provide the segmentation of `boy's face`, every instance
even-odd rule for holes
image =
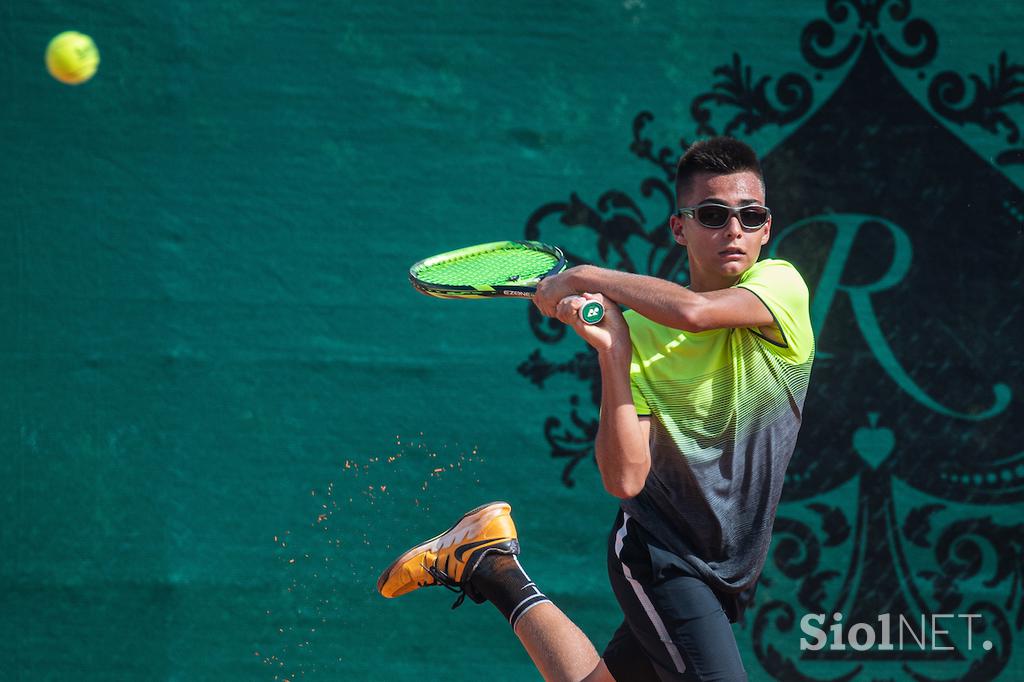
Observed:
[[[771,219],[759,228],[753,230],[742,227],[736,214],[729,217],[724,227],[714,229],[705,227],[694,217],[674,215],[670,218],[670,226],[676,241],[687,248],[691,275],[691,288],[698,292],[726,288],[733,285],[743,273],[757,262],[761,248],[769,239]],[[708,202],[736,208],[751,204],[764,205],[765,196],[758,175],[745,171],[726,175],[702,173],[695,176],[683,197],[681,207],[693,207]]]

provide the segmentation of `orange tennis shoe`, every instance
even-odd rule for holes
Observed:
[[[519,546],[515,526],[510,515],[510,505],[505,502],[492,502],[468,512],[448,530],[406,551],[382,572],[377,582],[377,590],[386,598],[398,597],[421,587],[440,585],[461,594],[453,608],[461,604],[467,593],[476,603],[484,600],[470,588],[469,581],[482,559],[489,553],[519,555]]]

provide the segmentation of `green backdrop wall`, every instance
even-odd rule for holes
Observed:
[[[96,3],[0,2],[0,222],[5,246],[0,253],[0,672],[14,680],[241,680],[537,678],[527,658],[493,608],[467,604],[454,613],[441,589],[386,602],[374,593],[376,574],[406,545],[444,529],[467,508],[497,498],[512,502],[530,575],[602,647],[621,619],[605,579],[604,540],[615,510],[592,465],[595,365],[581,342],[538,320],[524,302],[464,303],[426,299],[408,287],[404,271],[417,258],[463,244],[526,236],[562,243],[575,259],[686,280],[685,260],[664,241],[672,159],[697,136],[729,131],[764,153],[776,223],[773,253],[797,262],[811,284],[819,351],[806,418],[757,603],[736,630],[751,680],[1024,680],[1022,581],[1024,454],[1020,439],[1024,151],[1019,133],[1024,82],[1021,4],[891,0],[711,2],[336,3],[214,2]],[[801,616],[834,613],[874,625],[881,613],[955,616],[930,625],[928,647],[802,652]],[[76,88],[47,76],[41,56],[49,37],[72,27],[95,37],[103,59],[96,78]]]

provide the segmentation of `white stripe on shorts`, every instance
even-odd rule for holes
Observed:
[[[686,667],[679,649],[668,634],[667,630],[663,622],[650,599],[645,593],[640,583],[633,578],[629,569],[621,559],[621,551],[626,533],[626,524],[631,517],[623,511],[623,524],[616,534],[615,545],[615,553],[620,562],[625,577],[633,589],[644,610],[651,621],[660,639],[666,647],[669,655],[679,673],[685,672]]]

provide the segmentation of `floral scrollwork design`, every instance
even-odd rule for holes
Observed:
[[[929,85],[928,94],[929,103],[937,114],[958,125],[974,124],[993,134],[999,134],[1000,130],[1006,131],[1006,141],[1014,145],[1021,139],[1019,126],[1006,111],[1012,105],[1024,103],[1024,65],[1010,62],[1006,51],[1000,53],[996,62],[988,67],[987,79],[977,74],[969,74],[966,80],[960,75],[951,71],[944,71],[936,75]],[[996,163],[1022,163],[1021,150],[1013,149],[1002,153]],[[973,98],[968,102],[967,79],[973,84]]]
[[[770,124],[782,126],[797,120],[809,111],[813,98],[811,85],[803,76],[791,72],[778,80],[775,87],[775,98],[781,106],[776,108],[768,94],[768,86],[771,76],[763,76],[755,81],[750,67],[743,65],[739,54],[734,53],[732,63],[719,66],[712,72],[721,79],[712,85],[712,91],[696,97],[691,104],[691,113],[698,126],[697,135],[714,135],[718,134],[710,122],[712,113],[707,104],[732,107],[739,110],[725,126],[724,135],[731,135],[741,126],[744,134],[748,135]]]

